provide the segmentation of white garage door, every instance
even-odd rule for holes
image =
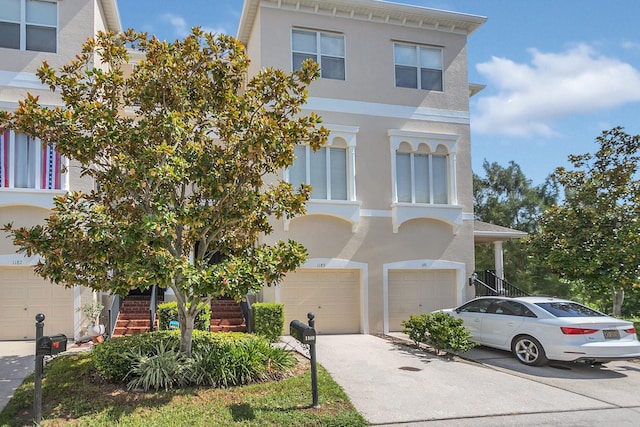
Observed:
[[[307,313],[312,312],[316,315],[315,330],[320,334],[360,333],[360,298],[359,271],[344,269],[329,270],[323,269],[302,269],[293,273],[289,273],[280,285],[280,298],[285,310],[285,333],[289,334],[289,325],[292,320],[299,320],[307,324]]]
[[[35,275],[32,268],[0,268],[0,340],[19,340],[35,338],[35,315],[42,312],[45,316],[44,327],[44,336],[62,333],[73,339],[74,323],[73,289],[67,289],[60,285],[55,285],[45,281],[39,276]]]
[[[389,270],[389,331],[402,331],[401,321],[408,320],[410,315],[417,315],[430,312],[444,308],[455,307],[456,301],[455,270]]]

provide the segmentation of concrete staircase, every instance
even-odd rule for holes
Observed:
[[[123,302],[114,330],[113,337],[129,335],[134,335],[149,331],[150,327],[149,308],[150,300],[150,296],[128,296]],[[157,317],[156,322],[155,329],[157,329]]]
[[[211,315],[210,332],[246,332],[247,330],[246,324],[239,303],[232,299],[218,299],[211,302]]]

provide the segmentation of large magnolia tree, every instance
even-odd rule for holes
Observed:
[[[600,148],[593,154],[575,155],[568,157],[576,169],[557,168],[554,175],[564,190],[564,201],[544,212],[540,220],[540,232],[529,237],[529,247],[533,256],[567,280],[581,282],[591,295],[600,295],[604,291],[610,293],[614,315],[620,315],[625,290],[632,290],[639,283],[640,273],[640,179],[638,175],[640,163],[640,136],[627,135],[620,127],[603,132],[597,139]]]
[[[26,229],[6,225],[21,253],[41,255],[43,261],[36,268],[37,274],[65,286],[80,285],[124,295],[135,289],[144,289],[154,285],[173,290],[178,302],[182,351],[190,355],[193,329],[199,303],[222,296],[239,298],[268,284],[277,283],[285,273],[298,267],[306,257],[306,249],[292,240],[270,246],[258,243],[260,236],[272,232],[269,217],[289,218],[303,213],[309,193],[308,187],[293,188],[285,181],[265,178],[292,164],[296,144],[309,144],[315,149],[325,142],[327,133],[317,116],[299,114],[307,96],[307,87],[318,74],[318,67],[310,62],[291,74],[267,68],[251,79],[246,78],[249,61],[241,44],[231,36],[207,34],[195,28],[187,38],[169,43],[130,30],[121,34],[101,33],[84,44],[82,52],[69,64],[56,71],[44,63],[37,73],[43,83],[61,94],[64,106],[55,108],[40,105],[37,98],[29,95],[13,113],[0,113],[0,127],[40,138],[72,162],[79,163],[82,175],[95,180],[95,190],[88,193],[74,192],[55,198],[55,206],[45,224]],[[142,58],[130,73],[126,72],[131,47],[139,52]]]

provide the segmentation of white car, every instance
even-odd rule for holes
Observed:
[[[550,360],[587,362],[593,364],[600,364],[615,360],[626,360],[640,358],[640,346],[633,323],[614,318],[575,302],[551,297],[496,297],[476,298],[454,309],[441,310],[463,320],[474,341],[482,345],[510,351],[524,365],[542,366]]]

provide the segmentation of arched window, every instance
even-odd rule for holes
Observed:
[[[397,197],[399,202],[412,203],[449,204],[448,185],[448,155],[445,148],[442,153],[432,152],[422,144],[418,151],[412,151],[408,144],[404,144],[396,151]]]

